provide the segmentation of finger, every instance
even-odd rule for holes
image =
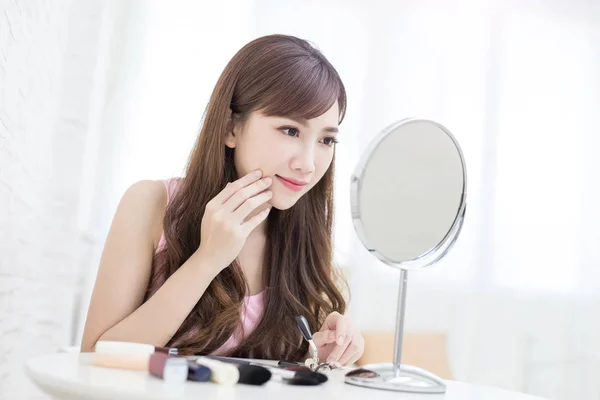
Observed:
[[[322,330],[328,329],[333,330],[335,330],[337,322],[340,317],[343,317],[340,313],[336,312],[331,312],[326,318],[321,329]]]
[[[351,331],[350,321],[346,316],[340,315],[337,319],[335,323],[336,339],[336,344],[340,345],[344,344],[349,335]]]
[[[349,347],[340,358],[339,363],[343,366],[347,366],[351,364],[353,364],[349,361],[354,358],[356,354],[355,352],[353,353],[349,351]]]
[[[239,221],[241,223],[253,212],[259,207],[263,205],[269,201],[272,196],[272,191],[268,190],[248,199],[233,213],[233,217],[235,221]]]
[[[326,330],[324,331],[320,331],[313,334],[313,340],[316,346],[319,347],[329,344],[334,343],[336,339],[335,331],[331,330]]]
[[[243,227],[246,228],[246,232],[248,233],[252,231],[254,229],[262,222],[266,219],[269,213],[271,208],[270,207],[261,211],[252,217],[242,224]]]
[[[346,339],[345,339],[341,345],[340,344],[336,344],[336,345],[329,355],[327,359],[327,362],[339,361],[341,356],[342,356],[348,347],[351,341],[351,337]],[[337,339],[339,339],[339,335],[337,331],[336,333]],[[336,343],[338,343],[337,341],[336,339]]]
[[[225,210],[231,212],[235,211],[244,204],[244,202],[262,192],[266,190],[271,185],[272,181],[272,177],[265,177],[249,185],[242,188],[232,195],[223,205]]]
[[[234,194],[241,189],[251,184],[261,178],[263,171],[257,170],[252,172],[233,182],[229,182],[226,186],[213,200],[218,204],[222,204],[226,201]]]
[[[356,357],[357,353],[362,353],[361,348],[361,346],[358,340],[352,340],[344,352],[339,359],[339,363],[343,365],[348,365],[355,357],[357,358],[361,356]]]
[[[358,352],[360,353],[355,353],[349,360],[347,365],[351,365],[356,363],[362,356],[363,352]]]

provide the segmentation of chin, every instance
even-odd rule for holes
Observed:
[[[278,196],[274,196],[269,203],[272,207],[278,210],[283,211],[288,209],[294,206],[297,202],[299,198],[289,198],[283,199]]]

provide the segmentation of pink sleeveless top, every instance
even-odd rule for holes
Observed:
[[[212,353],[213,355],[226,356],[246,337],[255,329],[262,315],[264,306],[263,299],[263,292],[250,296],[246,296],[240,314],[242,321],[242,330],[234,333],[223,345]],[[168,205],[177,187],[178,180],[176,177],[162,181],[165,185],[167,193],[167,203]],[[157,251],[165,245],[164,230],[157,247]]]

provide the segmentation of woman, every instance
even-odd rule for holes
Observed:
[[[336,71],[321,53],[304,40],[284,35],[269,35],[248,43],[230,61],[217,82],[204,115],[203,125],[183,178],[163,181],[142,181],[130,186],[121,200],[108,235],[89,309],[81,349],[91,352],[98,340],[131,341],[178,348],[182,354],[210,354],[273,359],[302,360],[309,356],[307,343],[303,341],[295,321],[295,316],[304,315],[309,323],[322,360],[349,365],[362,355],[364,344],[363,337],[343,314],[347,305],[336,283],[332,261],[333,175],[336,138],[346,107],[345,88]]]

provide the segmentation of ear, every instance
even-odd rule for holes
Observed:
[[[232,148],[232,149],[236,147],[236,138],[234,133],[233,130],[228,130],[228,131],[226,134],[225,141],[225,145],[230,148]]]
[[[228,116],[227,128],[224,141],[226,146],[232,149],[236,147],[236,143],[240,133],[240,124],[235,122],[235,120],[233,117],[231,109],[230,108]]]

